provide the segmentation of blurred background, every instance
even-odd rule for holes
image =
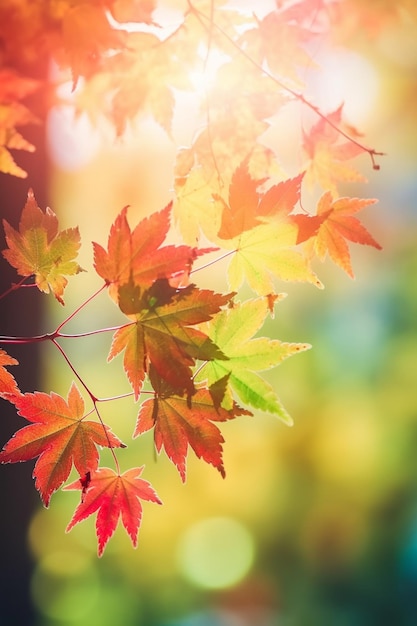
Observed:
[[[54,495],[49,511],[36,504],[24,539],[31,571],[28,595],[33,611],[32,626],[414,626],[417,622],[417,181],[417,24],[405,1],[401,12],[393,14],[387,2],[362,2],[362,10],[345,14],[328,47],[315,52],[323,71],[320,77],[308,77],[308,94],[324,109],[333,110],[344,100],[347,116],[364,134],[367,144],[387,154],[380,159],[381,171],[373,171],[365,155],[358,159],[358,167],[368,178],[368,183],[345,186],[341,194],[380,199],[362,218],[384,250],[351,247],[356,280],[352,281],[330,262],[314,266],[326,289],[319,292],[309,285],[281,285],[288,297],[277,306],[276,316],[263,328],[263,334],[286,341],[311,342],[313,349],[291,359],[267,374],[296,423],[291,429],[269,416],[242,417],[223,426],[226,479],[189,454],[187,483],[183,486],[175,469],[164,456],[155,458],[151,432],[134,441],[119,457],[123,469],[145,464],[144,477],[152,483],[164,504],[162,508],[146,502],[136,551],[120,527],[98,560],[93,516],[65,535],[64,530],[79,499],[79,492],[60,492]],[[79,225],[83,243],[79,264],[89,270],[68,283],[65,311],[53,301],[44,313],[42,331],[49,331],[101,284],[92,270],[92,240],[106,245],[110,226],[120,209],[129,203],[129,223],[165,206],[172,196],[173,146],[159,126],[145,119],[117,143],[62,106],[49,115],[46,142],[49,165],[48,204],[57,212],[62,228]],[[111,335],[99,336],[65,343],[69,356],[98,397],[129,391],[118,359],[105,366]],[[80,332],[119,323],[118,312],[105,293],[66,326],[66,332]],[[66,395],[73,377],[56,350],[44,345],[41,363],[42,389]],[[127,399],[102,404],[103,418],[128,445],[138,409]],[[304,115],[295,104],[274,126],[265,142],[292,141],[287,121]],[[209,288],[225,289],[224,267],[216,265],[199,278]],[[177,137],[188,132],[179,114],[176,127]],[[103,464],[112,464],[104,450]]]

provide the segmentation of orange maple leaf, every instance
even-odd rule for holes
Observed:
[[[172,202],[162,210],[140,221],[132,231],[127,221],[127,206],[120,212],[112,226],[109,234],[107,251],[98,243],[93,242],[94,252],[94,265],[97,272],[106,282],[109,286],[109,294],[117,303],[119,287],[127,284],[131,281],[143,289],[149,288],[155,280],[166,278],[172,281],[178,281],[188,276],[194,260],[200,255],[213,250],[209,249],[198,250],[185,245],[176,246],[172,245],[162,246],[170,226],[170,215]]]
[[[20,101],[40,87],[40,82],[21,75],[9,68],[0,68],[0,172],[13,175],[25,179],[28,173],[16,164],[10,150],[23,150],[34,153],[35,147],[17,131],[17,127],[40,123],[35,115],[24,105]]]
[[[200,389],[190,398],[176,394],[163,381],[157,380],[152,375],[154,387],[157,391],[154,399],[145,401],[141,406],[138,416],[134,437],[154,428],[154,436],[155,446],[158,453],[164,448],[168,457],[177,468],[183,482],[186,478],[186,458],[189,445],[193,449],[197,457],[212,465],[225,477],[225,473],[222,457],[222,446],[224,439],[219,429],[213,422],[223,422],[234,418],[240,414],[253,415],[248,411],[240,408],[235,403],[230,411],[220,407],[208,389]]]
[[[68,281],[64,275],[74,275],[84,270],[75,261],[80,245],[80,237],[78,228],[71,228],[59,232],[57,215],[48,207],[44,213],[37,204],[32,190],[29,190],[26,204],[22,212],[17,232],[5,219],[3,222],[8,248],[2,251],[3,256],[17,271],[19,275],[26,277],[35,276],[35,280],[39,290],[47,293],[51,290],[58,301],[64,305],[63,294]]]
[[[114,533],[120,517],[134,547],[137,547],[137,539],[142,517],[142,507],[140,499],[162,504],[156,493],[148,482],[140,478],[143,467],[130,469],[121,475],[108,468],[104,467],[92,472],[87,485],[83,478],[78,480],[63,489],[68,490],[74,490],[78,489],[82,491],[82,499],[66,529],[67,533],[78,523],[98,511],[96,522],[96,531],[98,539],[98,556],[102,556],[107,543]]]
[[[345,271],[351,278],[355,277],[352,268],[348,241],[371,246],[381,250],[381,245],[377,242],[359,220],[353,214],[370,205],[375,203],[377,199],[364,199],[343,197],[333,201],[331,192],[325,192],[319,200],[317,208],[317,216],[322,220],[317,230],[317,234],[310,239],[307,244],[322,262],[328,253],[331,259]]]
[[[266,222],[283,221],[287,220],[289,216],[300,199],[301,184],[304,176],[304,172],[293,178],[288,179],[271,186],[264,192],[258,190],[269,178],[264,178],[256,180],[251,177],[248,166],[248,159],[245,159],[235,171],[232,177],[229,189],[229,198],[227,203],[217,194],[213,194],[214,198],[223,205],[221,220],[218,236],[222,239],[232,239],[244,232],[252,230],[256,226]]]
[[[70,389],[67,401],[56,393],[47,394],[40,392],[30,393],[7,397],[16,407],[20,416],[33,423],[17,431],[0,452],[0,463],[11,463],[30,460],[38,456],[33,473],[36,487],[45,506],[49,505],[50,497],[67,479],[73,465],[82,476],[98,467],[99,455],[96,446],[113,447],[125,447],[123,443],[114,435],[108,427],[100,423],[85,420],[84,409],[84,402],[74,382]]]
[[[303,134],[303,147],[308,159],[305,180],[311,188],[316,181],[324,190],[332,191],[333,195],[337,195],[337,186],[339,182],[367,182],[365,177],[345,162],[363,153],[367,150],[355,141],[360,135],[355,128],[346,124],[342,118],[343,104],[334,111],[318,121],[308,132]],[[339,128],[352,137],[353,141],[346,140],[336,128]]]
[[[101,69],[108,55],[108,50],[124,50],[127,33],[121,29],[115,29],[108,20],[104,6],[96,6],[92,3],[82,2],[73,6],[69,4],[63,15],[61,27],[62,31],[62,41],[65,55],[72,70],[74,87],[76,85],[80,76],[89,78],[96,72]]]
[[[20,393],[16,382],[12,374],[6,370],[4,366],[13,365],[17,365],[18,361],[12,357],[7,354],[4,350],[0,349],[0,395],[7,394],[16,394]]]

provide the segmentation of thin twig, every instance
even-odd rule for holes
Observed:
[[[263,74],[273,81],[277,85],[311,110],[344,138],[358,147],[370,156],[372,164],[373,170],[379,170],[380,166],[376,161],[375,156],[384,156],[385,153],[377,151],[373,148],[369,148],[350,135],[320,111],[320,109],[306,98],[302,93],[296,91],[277,78],[262,66],[255,60],[243,49],[214,21],[194,6],[191,0],[187,0],[190,11],[196,16],[202,26],[207,30],[215,28],[242,56]],[[209,25],[204,24],[202,20],[205,20]]]

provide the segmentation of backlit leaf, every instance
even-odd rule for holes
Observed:
[[[353,214],[376,202],[376,199],[340,198],[333,201],[331,193],[326,191],[319,200],[317,208],[317,216],[323,220],[319,227],[315,236],[306,244],[322,262],[327,255],[352,278],[354,277],[348,243],[348,241],[381,249],[380,245],[372,236],[363,225]]]
[[[132,542],[133,546],[137,546],[138,533],[142,518],[142,507],[141,500],[162,504],[156,493],[148,482],[140,477],[144,467],[130,469],[120,475],[108,468],[104,467],[92,472],[86,488],[81,479],[65,487],[65,490],[79,490],[83,492],[82,501],[77,507],[73,516],[66,529],[67,533],[77,524],[97,512],[96,525],[96,530],[98,541],[98,555],[102,556],[107,543],[114,533],[120,518]]]
[[[67,400],[55,393],[49,394],[38,392],[7,397],[16,407],[20,415],[32,424],[19,429],[6,444],[0,454],[0,463],[11,463],[30,460],[38,456],[33,473],[36,487],[45,506],[48,507],[51,496],[68,478],[73,465],[82,476],[98,467],[99,455],[97,446],[117,448],[125,446],[111,431],[107,426],[85,419],[83,399],[74,383],[70,389]]]
[[[137,399],[140,392],[145,375],[151,363],[160,377],[181,393],[193,394],[192,368],[197,359],[204,360],[224,358],[221,352],[208,336],[193,326],[209,319],[231,300],[233,294],[218,294],[209,290],[201,290],[191,284],[184,288],[176,290],[165,281],[160,281],[142,294],[138,288],[130,284],[119,289],[119,304],[122,311],[134,320],[133,324],[123,327],[115,332],[109,356],[109,361],[124,350],[124,367]]]
[[[38,289],[48,294],[50,290],[60,303],[64,305],[63,294],[68,281],[65,277],[79,273],[82,269],[75,260],[80,246],[80,237],[78,228],[73,228],[58,232],[58,219],[54,212],[48,207],[45,212],[40,209],[31,190],[30,189],[19,223],[19,228],[17,232],[5,219],[3,222],[8,248],[1,252],[8,262],[17,270],[18,274],[25,277],[34,276]]]
[[[210,386],[227,376],[228,388],[222,405],[228,408],[233,404],[232,391],[236,393],[244,404],[276,415],[291,425],[292,421],[272,386],[256,372],[266,370],[278,365],[285,359],[292,355],[310,348],[310,344],[288,343],[263,337],[254,337],[263,324],[270,311],[270,302],[268,298],[258,298],[241,303],[236,303],[234,307],[223,310],[212,320],[201,327],[221,349],[228,358],[221,361],[216,359],[205,364],[196,377],[196,382],[204,380]]]
[[[16,382],[13,376],[9,371],[5,369],[5,366],[14,365],[18,365],[18,361],[12,357],[7,354],[4,350],[0,349],[0,395],[5,394],[15,394],[20,393]]]
[[[188,447],[192,448],[197,457],[214,466],[224,478],[225,474],[222,457],[222,446],[224,440],[219,428],[212,422],[223,422],[231,419],[243,413],[250,414],[234,404],[230,410],[214,406],[209,390],[205,389],[200,389],[190,398],[170,392],[162,384],[153,400],[147,400],[141,405],[135,430],[134,437],[154,428],[154,436],[155,446],[158,453],[164,448],[167,455],[176,466],[183,482],[186,478],[186,460]]]

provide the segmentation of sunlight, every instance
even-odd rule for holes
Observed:
[[[312,73],[309,91],[313,94],[313,98],[316,105],[323,110],[333,111],[344,102],[344,112],[348,120],[354,125],[363,126],[367,124],[375,109],[380,87],[378,74],[371,61],[358,53],[339,48],[341,49],[332,49],[331,54],[327,49],[315,56],[314,59],[320,67],[320,71]]]
[[[230,57],[223,52],[216,48],[212,47],[208,50],[207,45],[202,43],[201,43],[198,51],[199,63],[198,67],[189,74],[190,80],[197,94],[203,95],[212,87],[215,82],[218,69],[230,60]]]

